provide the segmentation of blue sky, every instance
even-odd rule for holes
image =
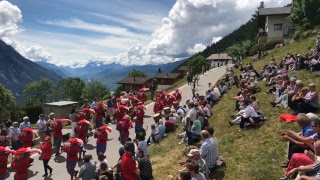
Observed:
[[[89,1],[81,0],[14,0],[0,1],[0,5],[5,11],[0,12],[0,38],[15,48],[24,56],[34,61],[46,61],[59,65],[82,66],[89,62],[98,61],[106,64],[114,62],[126,65],[135,64],[139,65],[171,62],[191,55],[202,50],[213,42],[219,41],[222,37],[231,32],[242,24],[248,21],[261,1],[240,0],[93,0]],[[266,5],[270,7],[281,6],[292,1],[290,0],[266,0]]]

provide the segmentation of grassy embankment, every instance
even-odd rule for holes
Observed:
[[[281,132],[287,129],[299,131],[299,126],[295,123],[289,124],[279,123],[277,120],[280,114],[285,113],[291,113],[291,111],[283,108],[272,107],[269,102],[275,99],[274,95],[264,93],[269,87],[264,86],[264,82],[260,82],[261,92],[255,94],[259,103],[259,111],[269,119],[263,125],[257,128],[251,128],[247,130],[239,132],[239,126],[234,126],[230,127],[228,123],[229,115],[235,114],[235,104],[233,98],[238,90],[234,87],[225,95],[217,105],[213,107],[213,116],[210,120],[210,125],[213,125],[215,129],[215,134],[219,141],[219,147],[220,155],[224,157],[226,165],[220,168],[212,174],[212,178],[232,180],[253,180],[279,179],[285,170],[280,167],[286,157],[286,149],[287,145],[280,137]],[[183,145],[178,145],[179,141],[173,132],[161,142],[149,148],[149,153],[151,156],[151,160],[153,167],[154,177],[158,180],[165,179],[168,174],[176,175],[181,168],[176,162],[186,159],[182,155]],[[268,56],[262,60],[253,63],[254,68],[258,70],[265,64],[269,64],[271,55],[274,55],[278,64],[287,52],[292,54],[299,53],[303,55],[308,52],[307,47],[313,47],[315,42],[314,38],[308,38],[296,42],[279,49],[275,49],[268,52]],[[320,80],[313,72],[302,70],[297,72],[290,72],[289,75],[295,74],[307,84],[311,82],[316,84],[318,93],[320,90]],[[243,62],[244,64],[250,62],[252,58],[248,57]],[[239,74],[238,69],[235,73]]]

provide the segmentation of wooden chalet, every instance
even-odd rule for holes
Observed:
[[[184,77],[183,73],[159,73],[155,75],[154,78],[155,79],[157,80],[157,84],[160,85],[171,85],[173,84]]]
[[[119,84],[123,86],[125,90],[130,90],[137,91],[142,88],[148,88],[150,86],[152,79],[148,77],[125,77],[125,78],[118,82],[117,84]]]

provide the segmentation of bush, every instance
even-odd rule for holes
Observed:
[[[314,30],[306,30],[308,31],[304,31],[301,35],[301,38],[305,39],[306,38],[312,35],[313,31]]]
[[[29,118],[30,123],[33,124],[37,122],[39,118],[39,116],[42,112],[43,114],[43,110],[42,106],[38,105],[32,105],[30,106],[26,106],[22,108],[26,113],[26,116],[30,117]]]
[[[257,51],[262,50],[260,51],[265,51],[273,49],[277,44],[281,42],[281,40],[272,40],[270,41],[269,41],[263,44],[256,44],[250,49],[250,53],[249,55],[251,56],[257,53]]]

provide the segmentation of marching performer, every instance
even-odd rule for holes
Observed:
[[[120,106],[123,104],[121,103],[122,99],[121,98],[117,98],[116,101],[115,107],[113,108],[118,109],[119,107]]]
[[[33,144],[32,141],[35,136],[36,138],[36,132],[34,132],[31,128],[27,127],[26,127],[24,128],[23,128],[21,133],[20,133],[18,137],[19,139],[22,143],[22,147],[26,148],[30,147],[31,148]]]
[[[164,107],[164,106],[159,97],[156,98],[156,103],[154,105],[153,110],[154,114],[160,113],[160,115],[162,111]]]
[[[137,98],[143,103],[147,100],[147,97],[145,93],[146,90],[143,88],[139,90]]]
[[[75,171],[75,167],[78,160],[77,153],[78,155],[79,149],[79,144],[77,139],[75,138],[71,138],[68,142],[68,144],[64,144],[63,149],[63,151],[67,153],[66,167],[68,172],[71,177],[71,180],[73,180],[74,177],[77,178],[78,171]]]
[[[157,99],[158,97],[163,104],[165,100],[165,91],[163,90],[158,90],[158,92]]]
[[[80,120],[77,125],[74,131],[75,131],[76,136],[75,137],[82,140],[84,142],[82,143],[86,142],[86,134],[88,130],[86,124],[87,124],[86,120]],[[79,146],[79,160],[83,159],[82,158],[81,154],[82,155],[83,153],[83,157],[85,155],[86,151],[83,146]]]
[[[42,152],[41,156],[42,156],[43,163],[44,169],[45,174],[41,177],[45,177],[48,176],[48,172],[47,170],[49,169],[51,175],[53,170],[48,164],[49,160],[51,159],[52,151],[52,145],[50,139],[50,137],[48,136],[43,140],[45,141],[40,143],[40,148]]]
[[[98,106],[94,108],[96,115],[96,119],[95,128],[97,129],[101,126],[103,125],[103,116],[105,112],[104,111],[104,106],[103,102],[99,101],[101,102],[98,102]]]
[[[137,140],[139,136],[138,135],[140,129],[144,127],[143,126],[144,122],[143,123],[145,113],[144,111],[145,107],[144,105],[140,105],[136,107],[137,111],[136,109],[136,118],[137,116],[135,123],[135,128],[136,138]]]
[[[5,179],[6,171],[7,173],[7,168],[8,158],[9,154],[14,154],[15,152],[14,150],[10,150],[10,149],[3,146],[0,146],[0,180],[4,180]]]
[[[106,130],[110,132],[113,130],[110,127],[106,126],[101,126],[94,135],[94,138],[97,138],[97,141],[96,152],[98,156],[100,153],[104,154],[106,150],[108,137],[108,132],[107,134]]]
[[[124,145],[126,141],[129,136],[129,129],[133,127],[129,117],[127,116],[125,116],[119,124],[120,134],[120,138],[121,144],[123,144]]]
[[[176,88],[174,94],[173,92],[173,96],[174,96],[176,100],[175,101],[179,103],[181,103],[179,102],[183,99],[182,98],[181,90],[177,88],[177,90]]]
[[[61,155],[60,154],[61,145],[62,139],[62,131],[63,127],[62,122],[67,122],[72,123],[72,121],[68,119],[56,119],[55,123],[51,126],[54,131],[54,144],[56,148],[56,152],[55,156]]]
[[[126,106],[128,107],[132,106],[136,106],[140,101],[137,97],[133,96],[129,96],[129,102],[128,100]]]
[[[164,102],[164,106],[167,107],[171,108],[171,106],[172,106],[175,99],[176,98],[172,95],[168,94],[166,94],[166,97]]]
[[[28,169],[30,166],[30,153],[34,152],[41,153],[41,151],[37,149],[25,148],[22,147],[16,151],[15,152],[15,156],[11,164],[11,168],[15,170],[14,180],[27,180],[28,178]]]

